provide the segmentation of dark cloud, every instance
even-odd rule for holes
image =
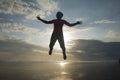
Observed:
[[[76,57],[77,55],[77,58],[85,60],[115,60],[120,58],[120,53],[119,55],[120,51],[120,42],[104,42],[97,40],[87,40],[77,39],[79,40],[75,40],[71,42],[75,44],[73,45],[72,49],[70,49],[71,54],[75,55]]]
[[[5,40],[0,40],[0,61],[20,61],[24,60],[22,61],[27,60],[35,60],[36,58],[36,60],[40,58],[41,57],[43,57],[40,55],[44,55],[46,53],[47,49],[48,48],[46,48],[32,44],[29,43],[25,41],[18,39],[19,40],[15,39],[7,39]]]
[[[75,58],[79,60],[116,60],[120,58],[120,42],[104,42],[96,40],[91,40],[77,39],[79,40],[74,40],[70,42],[75,43],[71,46],[73,47],[69,50],[69,54],[75,55],[74,56]],[[43,47],[32,44],[29,43],[22,40],[12,39],[8,39],[4,40],[0,40],[0,60],[8,60],[6,61],[10,60],[14,61],[15,60],[21,60],[29,56],[28,61],[30,57],[30,60],[35,59],[36,59],[36,60],[40,58],[41,61],[43,57],[46,58],[48,57],[44,57],[47,55],[44,56],[44,54],[46,54],[48,50],[47,48],[43,48]],[[68,57],[70,57],[69,55]],[[25,60],[27,60],[26,58]],[[41,55],[43,56],[40,56]]]
[[[39,50],[45,50],[45,48],[31,44],[28,43],[24,41],[20,40],[16,40],[10,39],[12,40],[0,40],[0,51],[3,52],[16,53],[14,54],[21,53],[27,53],[35,51],[34,50],[34,49]]]

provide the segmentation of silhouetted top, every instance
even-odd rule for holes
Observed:
[[[60,20],[56,19],[51,21],[54,23],[54,27],[53,32],[56,33],[62,33],[63,32],[62,28],[63,30],[63,25],[67,23],[66,22],[65,20]]]
[[[56,33],[62,33],[63,32],[62,28],[63,30],[63,26],[64,24],[68,26],[73,26],[79,23],[70,24],[69,22],[68,22],[62,19],[53,19],[55,20],[48,21],[47,24],[54,24],[54,27],[53,32]]]
[[[42,21],[43,22],[47,24],[54,24],[53,34],[54,33],[63,33],[63,29],[62,31],[63,27],[64,24],[71,27],[72,26],[74,26],[78,24],[81,24],[83,22],[78,21],[75,23],[70,23],[65,20],[61,19],[63,17],[63,13],[61,12],[57,12],[56,17],[58,19],[54,19],[49,21],[41,19],[38,15],[37,18],[37,19]]]

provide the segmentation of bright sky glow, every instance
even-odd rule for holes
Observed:
[[[119,6],[120,0],[0,0],[0,45],[1,43],[0,50],[0,60],[7,61],[46,61],[50,59],[49,57],[53,57],[52,58],[53,61],[58,59],[58,61],[62,59],[62,52],[58,43],[55,45],[58,45],[54,47],[54,51],[52,56],[49,56],[48,55],[49,45],[51,34],[52,34],[53,26],[52,24],[45,24],[40,21],[37,20],[36,17],[38,15],[42,18],[46,20],[51,20],[56,18],[56,12],[60,11],[64,13],[63,19],[67,20],[68,22],[73,23],[79,20],[83,22],[83,24],[72,27],[69,27],[65,25],[64,26],[63,31],[64,29],[64,37],[66,46],[67,54],[69,57],[69,59],[76,59],[80,60],[84,59],[84,57],[87,59],[93,59],[92,57],[100,56],[101,54],[101,58],[110,59],[112,59],[120,57],[119,53],[114,54],[111,52],[119,50],[115,50],[120,46],[115,46],[120,44],[116,43],[115,43],[114,47],[111,42],[120,42],[120,4]],[[97,46],[99,50],[94,50],[93,46]],[[105,46],[108,41],[110,45],[109,45]],[[111,51],[107,49],[104,48],[109,47]],[[110,44],[111,45],[113,46],[112,48],[111,48]],[[108,53],[110,54],[112,55],[108,55]],[[63,65],[65,64],[60,63]],[[58,50],[58,52],[55,51]],[[14,59],[13,57],[14,54]]]

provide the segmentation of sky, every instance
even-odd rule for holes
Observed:
[[[0,61],[59,61],[63,60],[61,48],[59,46],[58,41],[54,47],[53,55],[51,56],[48,55],[49,47],[48,47],[53,28],[53,24],[45,24],[35,18],[38,16],[48,21],[56,18],[56,12],[60,11],[64,13],[63,19],[66,20],[71,23],[75,23],[77,21],[82,21],[82,24],[77,26],[71,27],[64,25],[64,35],[65,43],[67,51],[68,61],[73,61],[94,60],[116,60],[120,58],[120,27],[119,28],[120,22],[120,11],[119,6],[120,0],[0,0]]]

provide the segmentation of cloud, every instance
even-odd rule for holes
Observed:
[[[23,15],[28,19],[35,19],[38,14],[42,17],[45,17],[46,15],[50,15],[52,11],[57,10],[58,10],[58,5],[56,1],[52,0],[36,0],[32,1],[32,0],[31,1],[19,0],[0,0],[0,13],[9,14],[19,14]]]
[[[76,58],[84,60],[116,60],[120,58],[120,53],[119,55],[120,51],[120,42],[104,42],[96,40],[91,40],[77,39],[79,40],[74,40],[70,43],[75,43],[71,45],[73,47],[69,50],[70,54],[73,54]]]
[[[107,39],[115,41],[120,41],[120,32],[119,31],[115,31],[111,30],[109,31],[108,31],[105,37]]]
[[[90,18],[82,17],[78,17],[80,18],[76,18],[75,21],[80,21],[84,22],[88,20]]]
[[[52,55],[52,60],[48,55],[48,49],[43,47],[32,44],[29,43],[21,39],[17,39],[13,38],[12,39],[0,40],[0,61],[45,61],[60,60],[62,59],[62,55],[58,54],[60,52],[58,51],[54,51],[54,53],[58,53],[54,55]],[[69,45],[72,47],[69,50],[67,49],[68,60],[72,60],[74,58],[76,60],[116,60],[120,58],[120,42],[104,42],[96,40],[90,40],[79,39],[75,40],[72,40],[71,43],[73,44]]]
[[[120,38],[120,32],[110,31],[112,30],[108,31],[107,35],[106,36],[106,37],[113,38]]]
[[[94,21],[95,24],[107,24],[114,23],[118,23],[115,21],[105,19],[103,20]]]
[[[38,4],[42,7],[43,10],[48,11],[53,11],[54,9],[58,9],[58,5],[56,1],[54,0],[37,0]]]
[[[17,60],[18,61],[31,60],[35,61],[34,60],[35,56],[36,58],[35,60],[41,60],[39,59],[38,59],[38,56],[40,58],[41,55],[45,56],[43,55],[48,52],[46,52],[47,50],[47,48],[43,48],[43,47],[31,44],[24,41],[20,39],[7,39],[5,40],[0,40],[0,45],[1,43],[0,48],[0,60],[11,61],[16,61]]]
[[[66,32],[73,33],[77,33],[81,32],[88,31],[92,29],[93,29],[93,27],[87,26],[76,26],[72,27],[64,26],[64,31]]]
[[[36,61],[58,61],[63,60],[63,56],[62,58],[63,55],[60,53],[63,53],[59,51],[54,49],[53,53],[55,54],[53,55],[52,56],[52,57],[48,55],[48,50],[49,52],[48,48],[44,47],[43,48],[40,44],[39,46],[34,44],[32,44],[28,42],[23,39],[9,38],[7,38],[3,40],[0,40],[0,62],[3,61],[3,62],[5,61],[9,62],[10,61],[17,62],[15,61],[20,61],[24,62],[25,61],[29,62],[33,61],[31,62]]]
[[[21,24],[15,23],[0,23],[0,31],[3,32],[8,32],[6,33],[13,32],[20,32],[25,34],[34,35],[40,35],[39,29],[28,27]]]

